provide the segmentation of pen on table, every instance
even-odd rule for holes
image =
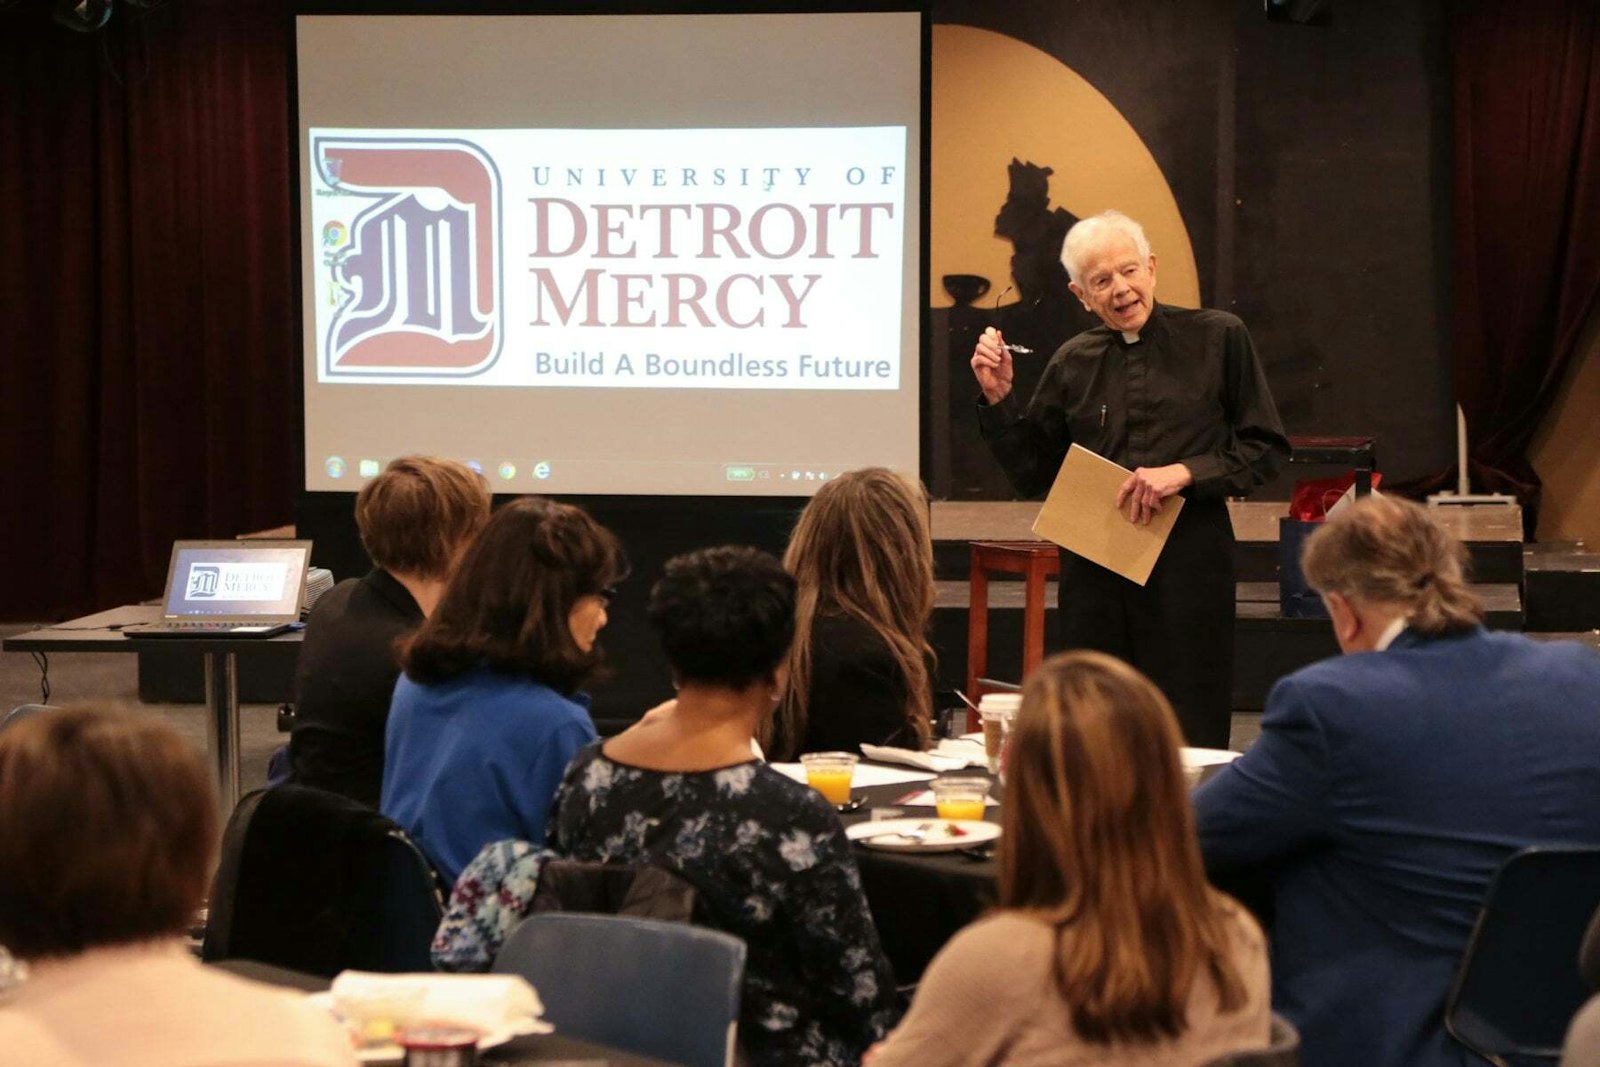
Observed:
[[[897,806],[909,804],[928,790],[922,788],[918,788],[907,793],[895,799],[892,803]]]

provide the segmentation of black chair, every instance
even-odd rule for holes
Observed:
[[[561,1033],[688,1067],[728,1067],[732,1064],[746,950],[743,940],[726,933],[679,923],[620,916],[554,912],[529,916],[510,933],[494,962],[494,972],[523,975],[534,986],[544,1006],[544,1017]]]
[[[1600,847],[1549,847],[1531,847],[1508,858],[1491,882],[1445,1006],[1446,1030],[1457,1040],[1492,1063],[1505,1064],[1505,1057],[1557,1060],[1567,1027],[1589,994],[1577,964],[1585,930],[1600,903]]]
[[[397,825],[383,815],[347,798],[302,786],[287,785],[251,793],[241,800],[225,831],[202,950],[204,960],[246,959],[329,978],[346,969],[392,972],[432,970],[428,948],[443,914],[436,877],[427,860]]]
[[[1296,1028],[1288,1020],[1273,1012],[1268,1046],[1262,1049],[1233,1052],[1208,1061],[1203,1067],[1298,1067],[1299,1061],[1300,1037]]]
[[[537,886],[529,908],[529,914],[560,912],[625,915],[639,918],[688,923],[696,921],[699,898],[695,887],[672,871],[660,867],[594,863],[551,858],[540,867]]]

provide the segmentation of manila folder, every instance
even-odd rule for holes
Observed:
[[[1072,444],[1032,528],[1040,536],[1105,567],[1142,586],[1147,581],[1185,501],[1176,495],[1163,501],[1161,510],[1145,525],[1133,524],[1116,505],[1117,492],[1131,471],[1080,446]]]

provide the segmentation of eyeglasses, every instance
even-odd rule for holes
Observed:
[[[601,599],[602,603],[609,606],[617,594],[617,587],[614,585],[608,585],[595,592],[593,595]]]
[[[1022,345],[1006,343],[1005,347],[1011,354],[1031,355],[1035,353],[1033,349]],[[1001,299],[1015,288],[1011,285],[1007,285],[996,297],[994,311],[998,312]]]

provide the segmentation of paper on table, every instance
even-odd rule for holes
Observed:
[[[1225,764],[1237,758],[1242,754],[1230,750],[1190,747],[1186,746],[1181,749],[1181,757],[1183,766],[1191,768]]]
[[[329,993],[336,1009],[342,999],[357,999],[417,990],[423,990],[423,1002],[418,1014],[432,1020],[474,1027],[485,1032],[535,1021],[542,1015],[543,1007],[536,992],[523,977],[515,975],[481,975],[416,973],[396,974],[344,971],[333,980]]]
[[[1182,496],[1169,497],[1147,525],[1134,525],[1116,505],[1117,492],[1131,471],[1076,444],[1070,447],[1050,491],[1032,527],[1034,533],[1144,586],[1184,503]]]
[[[877,766],[867,763],[857,763],[852,783],[852,788],[860,788],[883,785],[889,785],[931,780],[933,774],[888,767]],[[802,784],[808,784],[802,764],[773,762],[769,766]]]
[[[985,752],[981,746],[954,739],[943,739],[931,752],[919,752],[903,748],[862,744],[860,749],[868,758],[880,762],[901,764],[939,773],[943,773],[973,767],[986,767]]]

